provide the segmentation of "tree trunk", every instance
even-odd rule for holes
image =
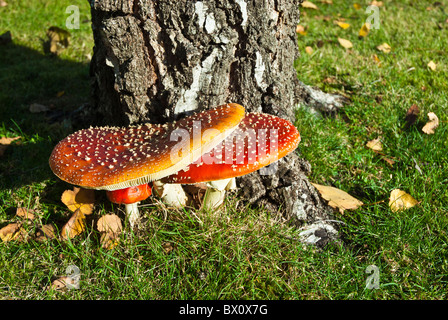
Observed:
[[[302,84],[298,79],[293,63],[299,54],[295,30],[299,19],[299,0],[279,0],[251,1],[241,0],[179,1],[157,0],[91,0],[92,24],[95,45],[91,68],[93,84],[92,125],[125,125],[146,122],[160,123],[174,120],[191,112],[233,102],[243,105],[248,112],[264,112],[295,121],[295,111],[300,103],[319,105],[319,98],[312,89]],[[238,183],[242,196],[252,203],[263,205],[269,210],[276,211],[281,208],[285,218],[301,226],[306,222],[310,231],[306,235],[308,240],[325,242],[337,235],[329,218],[330,211],[308,180],[306,174],[310,169],[310,165],[293,153],[278,162],[278,171],[270,175],[262,175],[258,172],[239,178]]]

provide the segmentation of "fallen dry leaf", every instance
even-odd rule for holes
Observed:
[[[19,217],[26,219],[32,220],[35,218],[34,211],[35,210],[24,208],[25,207],[20,207],[16,209],[16,215]]]
[[[359,32],[359,37],[365,37],[367,36],[369,32],[371,27],[370,25],[371,24],[367,22],[363,24]]]
[[[50,53],[58,55],[59,54],[66,48],[69,46],[70,33],[67,31],[58,27],[54,26],[51,26],[47,31],[47,35],[49,39],[48,42],[49,49],[48,49]]]
[[[416,121],[418,118],[420,112],[419,107],[415,104],[413,104],[408,110],[406,114],[405,121],[406,119],[406,127],[412,126]]]
[[[68,208],[70,211],[74,212],[79,209],[81,210],[83,214],[88,215],[92,213],[94,205],[95,197],[94,190],[90,189],[85,189],[77,187],[74,187],[73,191],[71,190],[66,190],[62,195],[61,200]]]
[[[343,29],[346,29],[350,27],[350,24],[345,22],[339,21],[337,21],[336,24]]]
[[[63,276],[53,281],[50,287],[51,289],[60,291],[64,291],[71,288],[76,287],[77,287],[77,283],[75,278],[68,276]]]
[[[437,64],[433,61],[431,60],[428,64],[427,66],[433,71],[435,71],[437,67]]]
[[[35,236],[35,240],[40,241],[46,240],[49,239],[55,239],[56,237],[56,231],[53,225],[47,224],[42,226],[41,226],[38,231],[37,231]]]
[[[376,1],[374,0],[369,4],[373,6],[382,7],[383,5],[383,1]]]
[[[313,48],[309,46],[306,46],[305,48],[305,52],[310,55],[313,53]]]
[[[381,141],[381,137],[379,137],[377,138],[367,142],[366,145],[369,148],[375,151],[381,151],[383,150]]]
[[[299,24],[296,27],[296,33],[300,34],[301,35],[306,35],[307,33],[306,28],[303,26]]]
[[[341,214],[343,214],[345,210],[353,210],[364,204],[362,202],[348,194],[348,193],[339,189],[329,186],[325,186],[313,183],[312,184],[319,192],[324,199],[328,201],[328,205],[329,205],[333,208],[338,209]]]
[[[100,240],[101,244],[104,249],[111,249],[118,245],[119,241],[119,236],[122,231],[122,226],[121,219],[117,215],[113,214],[103,215],[98,221],[97,224],[97,228],[102,234]]]
[[[412,207],[419,203],[419,202],[410,195],[404,191],[399,189],[393,189],[390,194],[389,205],[390,209],[394,212],[407,209]]]
[[[316,9],[317,11],[318,7],[315,4],[310,1],[305,1],[301,3],[301,6],[305,8],[312,9]]]
[[[384,43],[378,46],[377,47],[378,50],[383,52],[386,53],[390,53],[391,49],[391,47],[386,43]]]
[[[67,240],[72,238],[80,234],[84,231],[86,227],[85,220],[85,216],[82,211],[78,209],[73,214],[67,223],[62,227],[61,232],[61,237],[63,240]]]
[[[429,112],[427,115],[429,119],[429,120],[424,126],[422,129],[423,132],[427,134],[433,134],[436,132],[434,131],[439,125],[439,120],[436,114],[432,112]]]
[[[2,241],[6,242],[12,240],[14,236],[17,232],[20,229],[21,225],[20,223],[11,223],[0,229],[0,237]]]
[[[169,242],[164,242],[162,245],[163,248],[167,254],[171,252],[173,250],[174,250],[173,244]]]
[[[9,4],[3,0],[0,0],[0,7],[5,7]]]
[[[340,38],[338,36],[338,41],[341,46],[347,49],[352,48],[353,46],[352,42],[346,39]]]
[[[375,62],[380,66],[381,64],[381,62],[379,58],[376,54],[373,54],[372,57]]]
[[[15,141],[20,139],[21,137],[22,136],[18,136],[16,137],[9,138],[7,137],[1,137],[0,140],[0,156],[2,156],[9,145],[10,145]]]
[[[26,242],[29,237],[27,231],[23,228],[21,223],[11,223],[1,229],[0,230],[0,239],[5,242],[6,242],[13,240],[22,241]]]
[[[50,109],[49,107],[41,104],[35,103],[34,103],[30,105],[29,110],[32,113],[39,113],[49,111]]]

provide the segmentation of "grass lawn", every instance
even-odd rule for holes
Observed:
[[[259,209],[247,207],[236,198],[229,199],[221,212],[168,211],[147,201],[141,209],[146,219],[144,229],[135,234],[124,234],[118,246],[111,250],[102,249],[90,215],[87,220],[87,231],[69,241],[0,241],[0,298],[5,299],[447,299],[448,265],[448,129],[448,57],[446,53],[448,34],[448,1],[385,1],[379,9],[379,29],[372,29],[365,38],[358,38],[359,30],[370,14],[365,11],[371,1],[359,1],[360,10],[349,1],[335,1],[331,4],[315,0],[318,10],[304,7],[300,24],[306,28],[306,35],[297,34],[301,56],[295,63],[299,79],[328,92],[336,92],[349,97],[351,102],[333,117],[319,117],[302,108],[298,109],[296,124],[303,138],[297,152],[312,164],[311,181],[344,190],[365,203],[359,209],[336,214],[341,226],[342,245],[330,245],[320,251],[297,242],[298,231]],[[73,130],[67,116],[89,99],[89,63],[93,46],[88,2],[84,0],[56,1],[33,0],[25,1],[7,0],[8,5],[0,8],[0,34],[10,30],[13,42],[0,45],[0,137],[22,137],[0,155],[0,228],[16,220],[15,207],[32,208],[38,217],[24,228],[31,232],[42,224],[64,224],[71,215],[60,200],[63,191],[72,187],[57,179],[48,167],[48,158],[55,144]],[[43,44],[48,27],[55,26],[66,29],[66,8],[70,5],[80,6],[80,28],[71,30],[70,45],[57,57],[46,54]],[[81,274],[79,290],[58,291],[50,288],[53,279],[66,275],[69,265],[77,266]],[[420,202],[408,210],[393,212],[388,205],[390,191],[400,188]],[[94,217],[120,211],[108,203],[98,191]],[[379,289],[366,289],[366,267],[376,265],[379,273]],[[435,112],[441,124],[431,136],[422,132],[428,112]],[[410,128],[406,126],[405,113],[415,103],[421,111],[417,120]],[[366,148],[366,142],[380,137],[383,147],[382,155]],[[46,113],[32,113],[29,106],[34,103],[50,106]],[[338,38],[350,40],[354,46],[348,50],[338,43]],[[392,49],[387,53],[376,48],[384,42]],[[336,19],[349,25],[345,30],[336,24]],[[436,64],[434,70],[428,65],[431,60]],[[305,52],[306,47],[312,48],[312,53]]]

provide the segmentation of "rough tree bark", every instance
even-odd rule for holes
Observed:
[[[258,1],[238,0],[180,1],[158,0],[91,0],[92,26],[95,44],[91,68],[91,75],[93,82],[93,103],[89,112],[92,117],[90,123],[98,125],[126,125],[144,122],[157,123],[174,120],[194,110],[208,108],[231,102],[239,103],[249,111],[269,113],[294,121],[297,107],[301,103],[319,107],[328,106],[328,100],[336,108],[340,106],[340,101],[306,86],[298,80],[293,64],[299,53],[295,29],[299,19],[299,0],[270,0]],[[262,175],[257,172],[238,179],[239,190],[244,198],[252,203],[262,205],[276,213],[280,208],[285,218],[304,228],[304,240],[323,244],[336,237],[336,231],[330,217],[331,212],[306,177],[311,165],[294,153],[279,161],[277,171],[271,175]]]

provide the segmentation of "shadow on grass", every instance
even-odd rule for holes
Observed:
[[[90,91],[89,64],[61,59],[59,57],[43,54],[35,50],[11,43],[0,45],[0,105],[1,135],[16,136],[22,136],[20,143],[8,147],[0,160],[0,191],[17,188],[34,183],[38,183],[54,177],[48,165],[48,159],[55,144],[80,124],[73,124],[73,114],[89,101]],[[38,113],[30,113],[30,106],[33,102],[46,106],[49,110]]]

